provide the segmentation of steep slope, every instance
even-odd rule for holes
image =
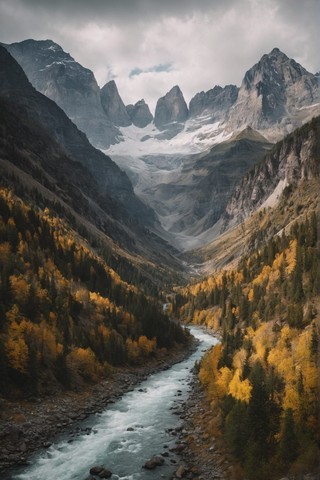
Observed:
[[[77,62],[57,44],[50,40],[39,41],[31,40],[6,45],[1,44],[6,48],[22,67],[33,86],[42,93],[59,105],[78,127],[78,128],[86,133],[96,146],[106,148],[111,144],[117,142],[120,132],[108,118],[105,114],[101,104],[100,89],[92,72]]]
[[[61,207],[58,215],[54,203],[43,210],[37,206],[22,200],[10,190],[2,187],[0,191],[0,253],[1,263],[0,290],[2,325],[0,336],[1,379],[0,384],[1,394],[12,398],[22,395],[52,394],[64,388],[78,388],[87,382],[95,382],[105,377],[111,365],[134,364],[156,353],[158,347],[172,347],[175,342],[184,342],[186,338],[181,328],[168,320],[156,298],[146,297],[136,286],[128,284],[109,266],[102,248],[99,253],[89,240],[78,233],[76,223],[70,224],[70,217],[64,216]],[[20,185],[20,194],[25,195],[25,189]]]
[[[148,106],[144,100],[145,99],[141,99],[134,105],[127,105],[126,108],[128,115],[134,126],[141,128],[145,127],[152,122],[153,118],[153,117]]]
[[[188,118],[188,108],[181,91],[179,86],[174,86],[165,96],[160,98],[157,103],[155,113],[154,123],[157,128],[162,129],[168,128],[169,125],[175,122],[182,123]]]
[[[111,196],[124,206],[128,213],[145,225],[152,225],[155,220],[154,213],[135,196],[130,182],[125,173],[121,171],[111,159],[91,145],[84,134],[78,130],[61,109],[53,102],[35,90],[28,81],[22,69],[2,46],[0,52],[1,65],[0,78],[0,95],[14,103],[19,109],[20,115],[42,125],[65,150],[69,156],[83,164],[93,175],[98,185],[100,193],[106,193]]]
[[[319,138],[320,118],[318,117],[293,133],[279,143],[236,189],[237,195],[232,205],[238,213],[245,207],[245,215],[249,215],[241,224],[226,231],[210,245],[201,251],[194,252],[199,258],[206,259],[205,273],[210,275],[184,289],[178,289],[174,304],[175,311],[183,321],[190,321],[215,330],[220,334],[221,343],[205,356],[199,367],[199,380],[206,393],[207,401],[200,404],[192,419],[193,429],[202,430],[204,441],[187,434],[182,439],[189,443],[188,451],[204,449],[213,453],[198,458],[203,462],[216,460],[217,450],[228,458],[228,476],[256,480],[277,479],[284,476],[297,479],[302,475],[314,479],[319,478],[319,340],[320,323],[319,304],[319,221],[320,157]],[[274,188],[279,179],[287,179],[287,187],[283,190]],[[199,274],[202,268],[199,264],[194,272]]]
[[[226,208],[226,213],[224,217],[227,226],[240,221],[247,217],[259,208],[275,206],[281,194],[285,188],[291,188],[298,185],[302,182],[319,176],[320,170],[320,117],[316,117],[310,122],[288,136],[274,147],[264,160],[250,171],[236,187],[234,192]]]
[[[214,122],[225,119],[227,113],[232,106],[237,100],[239,88],[234,85],[228,85],[223,88],[220,86],[216,86],[212,89],[206,92],[203,91],[195,95],[190,101],[189,108],[190,117],[193,117],[205,115],[210,115],[210,120]]]
[[[209,401],[198,407],[202,414],[194,417],[194,429],[203,428],[208,440],[205,444],[214,445],[209,459],[214,459],[217,446],[230,454],[228,476],[255,480],[278,479],[284,475],[297,480],[303,473],[309,478],[319,478],[319,350],[319,285],[318,244],[319,210],[310,210],[308,215],[305,210],[282,234],[270,236],[268,224],[260,225],[258,246],[242,256],[238,265],[219,270],[202,281],[179,292],[180,317],[219,331],[221,335],[221,343],[205,356],[200,366],[199,377]],[[185,439],[193,446],[193,435]],[[269,214],[263,214],[266,221]]]
[[[131,125],[131,120],[126,110],[126,108],[119,94],[115,81],[111,79],[111,81],[105,84],[100,93],[102,106],[107,116],[112,123],[117,126],[121,126],[125,127]]]

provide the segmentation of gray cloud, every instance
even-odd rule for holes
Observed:
[[[198,91],[207,90],[217,84],[240,83],[245,71],[258,61],[261,56],[276,46],[314,72],[320,69],[318,49],[318,27],[320,23],[319,0],[224,0],[89,0],[0,0],[0,40],[8,43],[29,38],[41,39],[50,38],[58,43],[83,65],[93,70],[100,85],[115,77],[121,95],[126,103],[134,103],[140,98],[144,98],[153,108],[158,97],[163,95],[174,85],[179,83],[187,101]]]
[[[140,68],[136,67],[130,71],[129,76],[129,78],[140,75],[144,73],[149,73],[154,72],[159,73],[164,72],[168,72],[172,71],[172,65],[170,64],[159,64],[145,69],[144,70]]]

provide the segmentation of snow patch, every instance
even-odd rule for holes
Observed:
[[[203,117],[196,119],[191,119],[186,122],[182,131],[170,139],[160,139],[156,137],[166,132],[159,131],[152,122],[144,128],[140,128],[133,125],[120,128],[124,140],[120,143],[112,146],[105,152],[109,155],[127,155],[139,157],[148,155],[169,154],[167,155],[178,154],[186,155],[187,154],[200,153],[207,150],[215,144],[220,143],[230,138],[232,134],[226,134],[221,128],[219,122],[208,124],[208,117]]]

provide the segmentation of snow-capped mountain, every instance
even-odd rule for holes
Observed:
[[[246,72],[240,88],[234,85],[216,86],[208,91],[198,93],[192,98],[188,107],[178,85],[158,100],[154,118],[144,100],[140,100],[134,105],[125,106],[114,81],[109,82],[100,90],[92,72],[79,64],[58,45],[49,40],[41,41],[29,40],[5,46],[21,65],[34,86],[59,104],[75,123],[85,132],[92,143],[109,155],[130,177],[137,195],[155,210],[169,240],[182,248],[203,242],[223,211],[237,181],[246,174],[251,166],[259,162],[270,143],[279,140],[320,112],[320,77],[309,72],[276,48],[261,58],[259,62]],[[259,141],[252,129],[262,135]]]

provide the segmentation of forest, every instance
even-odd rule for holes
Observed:
[[[318,465],[320,455],[319,388],[319,354],[318,341],[320,325],[317,307],[319,303],[319,276],[317,238],[317,216],[313,212],[308,218],[296,222],[288,229],[279,233],[249,255],[243,256],[237,266],[210,276],[205,280],[180,291],[176,298],[175,311],[182,319],[212,328],[221,335],[221,342],[206,354],[199,367],[199,376],[210,400],[213,416],[217,415],[217,421],[228,448],[238,462],[247,478],[265,480],[278,477],[289,471],[296,474]]]
[[[0,393],[9,398],[24,395],[47,394],[62,388],[78,389],[87,382],[94,382],[107,375],[113,367],[129,364],[134,365],[157,353],[158,349],[167,349],[188,341],[187,333],[163,313],[160,295],[156,285],[146,279],[133,264],[124,258],[116,260],[114,255],[105,245],[94,242],[84,227],[76,229],[76,224],[69,221],[64,214],[59,215],[59,209],[48,206],[42,209],[19,197],[9,188],[3,187],[0,191]],[[108,258],[111,265],[119,267],[119,273],[108,264]],[[123,280],[120,275],[123,270],[127,272]],[[143,286],[149,284],[144,293]]]

